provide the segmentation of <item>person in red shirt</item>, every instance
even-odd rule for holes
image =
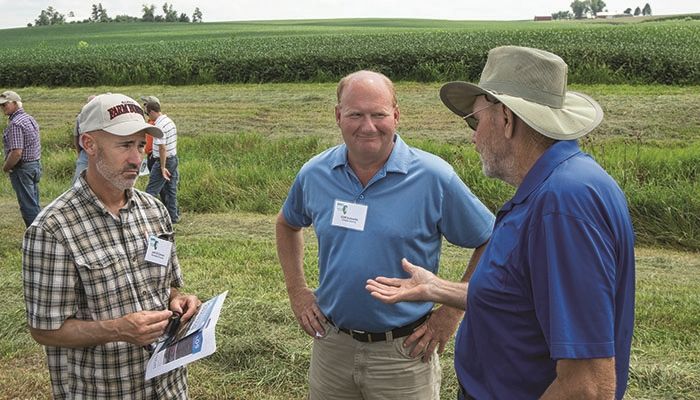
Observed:
[[[156,160],[152,157],[153,143],[153,136],[146,134],[146,145],[144,149],[146,156],[147,164],[149,172]],[[154,102],[160,104],[159,99],[155,96],[141,96],[140,99],[143,101],[144,111],[148,102]],[[147,123],[154,125],[156,122],[148,117]]]

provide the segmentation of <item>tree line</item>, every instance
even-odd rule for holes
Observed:
[[[68,23],[89,23],[132,22],[168,22],[201,23],[203,16],[201,11],[198,6],[194,10],[191,17],[185,13],[180,13],[176,10],[174,10],[173,5],[166,2],[162,7],[163,15],[156,14],[156,8],[154,4],[147,5],[143,4],[142,9],[143,13],[141,17],[137,17],[126,15],[118,15],[113,18],[109,16],[106,8],[100,3],[96,4],[92,4],[90,18],[79,21],[66,22],[66,15],[61,13],[57,10],[50,6],[40,12],[39,16],[34,21],[35,26],[41,26],[56,25]],[[71,10],[68,14],[68,18],[75,18],[75,13]],[[28,28],[32,26],[32,23],[27,23]]]
[[[574,0],[570,5],[572,11],[564,10],[551,14],[552,19],[580,19],[585,18],[589,15],[595,17],[599,13],[605,11],[606,3],[602,0]],[[633,13],[632,8],[628,8],[622,13],[630,16],[632,15],[637,16],[641,15],[646,16],[651,16],[652,14],[651,6],[647,2],[641,10],[639,6],[637,6]]]

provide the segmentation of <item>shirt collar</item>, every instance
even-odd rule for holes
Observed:
[[[408,171],[408,167],[412,156],[411,153],[410,148],[401,138],[398,133],[394,133],[394,145],[391,153],[387,161],[384,166],[384,171],[406,174]],[[338,151],[333,154],[329,161],[329,164],[332,169],[342,166],[349,166],[347,156],[347,146],[343,144],[338,147]]]
[[[111,214],[104,204],[97,196],[88,184],[85,178],[85,174],[84,172],[79,175],[78,180],[77,194],[82,197],[99,209],[100,209],[103,214],[110,215]],[[125,190],[127,198],[126,205],[121,209],[125,209],[129,210],[137,204],[136,197],[134,195],[133,188]]]
[[[569,140],[567,141],[560,141],[556,142],[545,151],[535,163],[527,174],[518,188],[514,196],[508,203],[517,204],[524,202],[531,193],[546,180],[555,168],[564,161],[581,152],[577,140]]]
[[[25,110],[24,112],[23,108],[18,108],[15,112],[9,115],[8,119],[11,121],[17,117],[18,117],[23,114],[25,114]]]

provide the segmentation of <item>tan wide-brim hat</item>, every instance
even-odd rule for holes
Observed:
[[[504,104],[528,125],[543,135],[558,140],[569,140],[578,138],[588,133],[600,124],[603,118],[603,112],[599,104],[587,95],[567,90],[567,80],[568,66],[560,57],[552,53],[537,49],[513,46],[502,46],[490,50],[478,85],[461,81],[445,83],[440,90],[440,97],[444,104],[457,115],[464,117],[472,112],[476,97],[487,94],[494,97]]]

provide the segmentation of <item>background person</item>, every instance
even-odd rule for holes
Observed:
[[[39,182],[42,174],[40,133],[39,126],[34,118],[24,111],[21,98],[15,91],[6,91],[0,94],[0,107],[9,118],[8,124],[3,133],[4,159],[3,172],[8,173],[12,186],[17,198],[24,223],[28,227],[40,212]]]
[[[426,270],[404,261],[404,267],[412,277],[405,279],[378,278],[368,281],[367,288],[374,297],[389,303],[430,300],[468,309],[456,338],[455,367],[462,389],[460,397],[480,399],[525,399],[622,398],[626,389],[634,318],[635,282],[634,235],[625,196],[617,184],[591,157],[580,150],[576,139],[590,132],[602,121],[603,113],[599,105],[587,95],[567,91],[567,65],[559,56],[539,49],[505,46],[491,50],[478,85],[453,81],[441,87],[440,96],[447,107],[465,120],[474,131],[473,142],[482,162],[484,174],[501,180],[517,188],[515,195],[498,212],[493,235],[469,283],[453,283],[438,278]]]
[[[150,134],[146,134],[146,145],[144,150],[146,157],[147,166],[149,171],[151,170],[155,162],[155,158],[153,156],[153,138]],[[160,105],[160,100],[155,96],[141,96],[140,98],[143,103],[144,109],[146,111],[146,106],[148,102],[152,102],[156,103]],[[146,114],[146,119],[149,124],[154,125],[156,120],[151,119],[147,112]]]
[[[88,161],[87,154],[83,149],[80,143],[80,141],[79,114],[76,118],[76,121],[73,134],[73,143],[77,153],[76,165],[74,175],[71,182],[71,186],[73,185],[82,171],[87,170]],[[91,94],[87,99],[86,103],[88,103],[97,96]]]
[[[160,104],[155,102],[150,102],[146,104],[146,111],[150,119],[154,121],[154,125],[162,130],[163,134],[163,138],[158,138],[154,137],[153,146],[153,157],[155,161],[151,169],[148,184],[146,188],[146,192],[154,196],[160,196],[161,200],[165,205],[173,223],[179,222],[179,210],[177,198],[177,188],[179,180],[179,173],[178,168],[179,160],[177,154],[177,129],[175,123],[166,115],[162,113]]]
[[[83,148],[88,155],[88,167],[75,184],[50,204],[25,233],[23,245],[23,282],[28,324],[32,337],[45,347],[54,399],[187,399],[186,369],[181,367],[145,382],[145,369],[151,354],[143,347],[159,339],[173,312],[181,313],[183,322],[192,316],[201,303],[196,296],[179,293],[183,282],[179,263],[173,242],[173,229],[164,206],[151,196],[133,188],[141,160],[146,131],[155,136],[162,136],[160,129],[144,123],[142,108],[135,101],[121,94],[102,94],[84,106],[79,117]],[[155,259],[146,253],[156,242],[160,249],[171,247],[164,257]]]
[[[474,265],[491,232],[494,216],[470,191],[446,162],[431,154],[408,146],[396,132],[400,114],[392,82],[382,74],[369,71],[359,71],[343,78],[338,85],[335,117],[345,143],[329,149],[308,161],[299,172],[277,219],[276,228],[277,249],[294,315],[304,331],[314,338],[309,375],[309,399],[440,399],[441,370],[435,349],[442,351],[464,313],[454,308],[440,307],[430,315],[434,303],[384,305],[364,291],[365,280],[378,274],[401,274],[401,257],[407,255],[418,259],[435,273],[438,269],[442,237],[459,246],[476,248],[469,263]],[[308,287],[304,274],[304,245],[302,227],[314,226],[318,242],[319,287],[314,291]]]

